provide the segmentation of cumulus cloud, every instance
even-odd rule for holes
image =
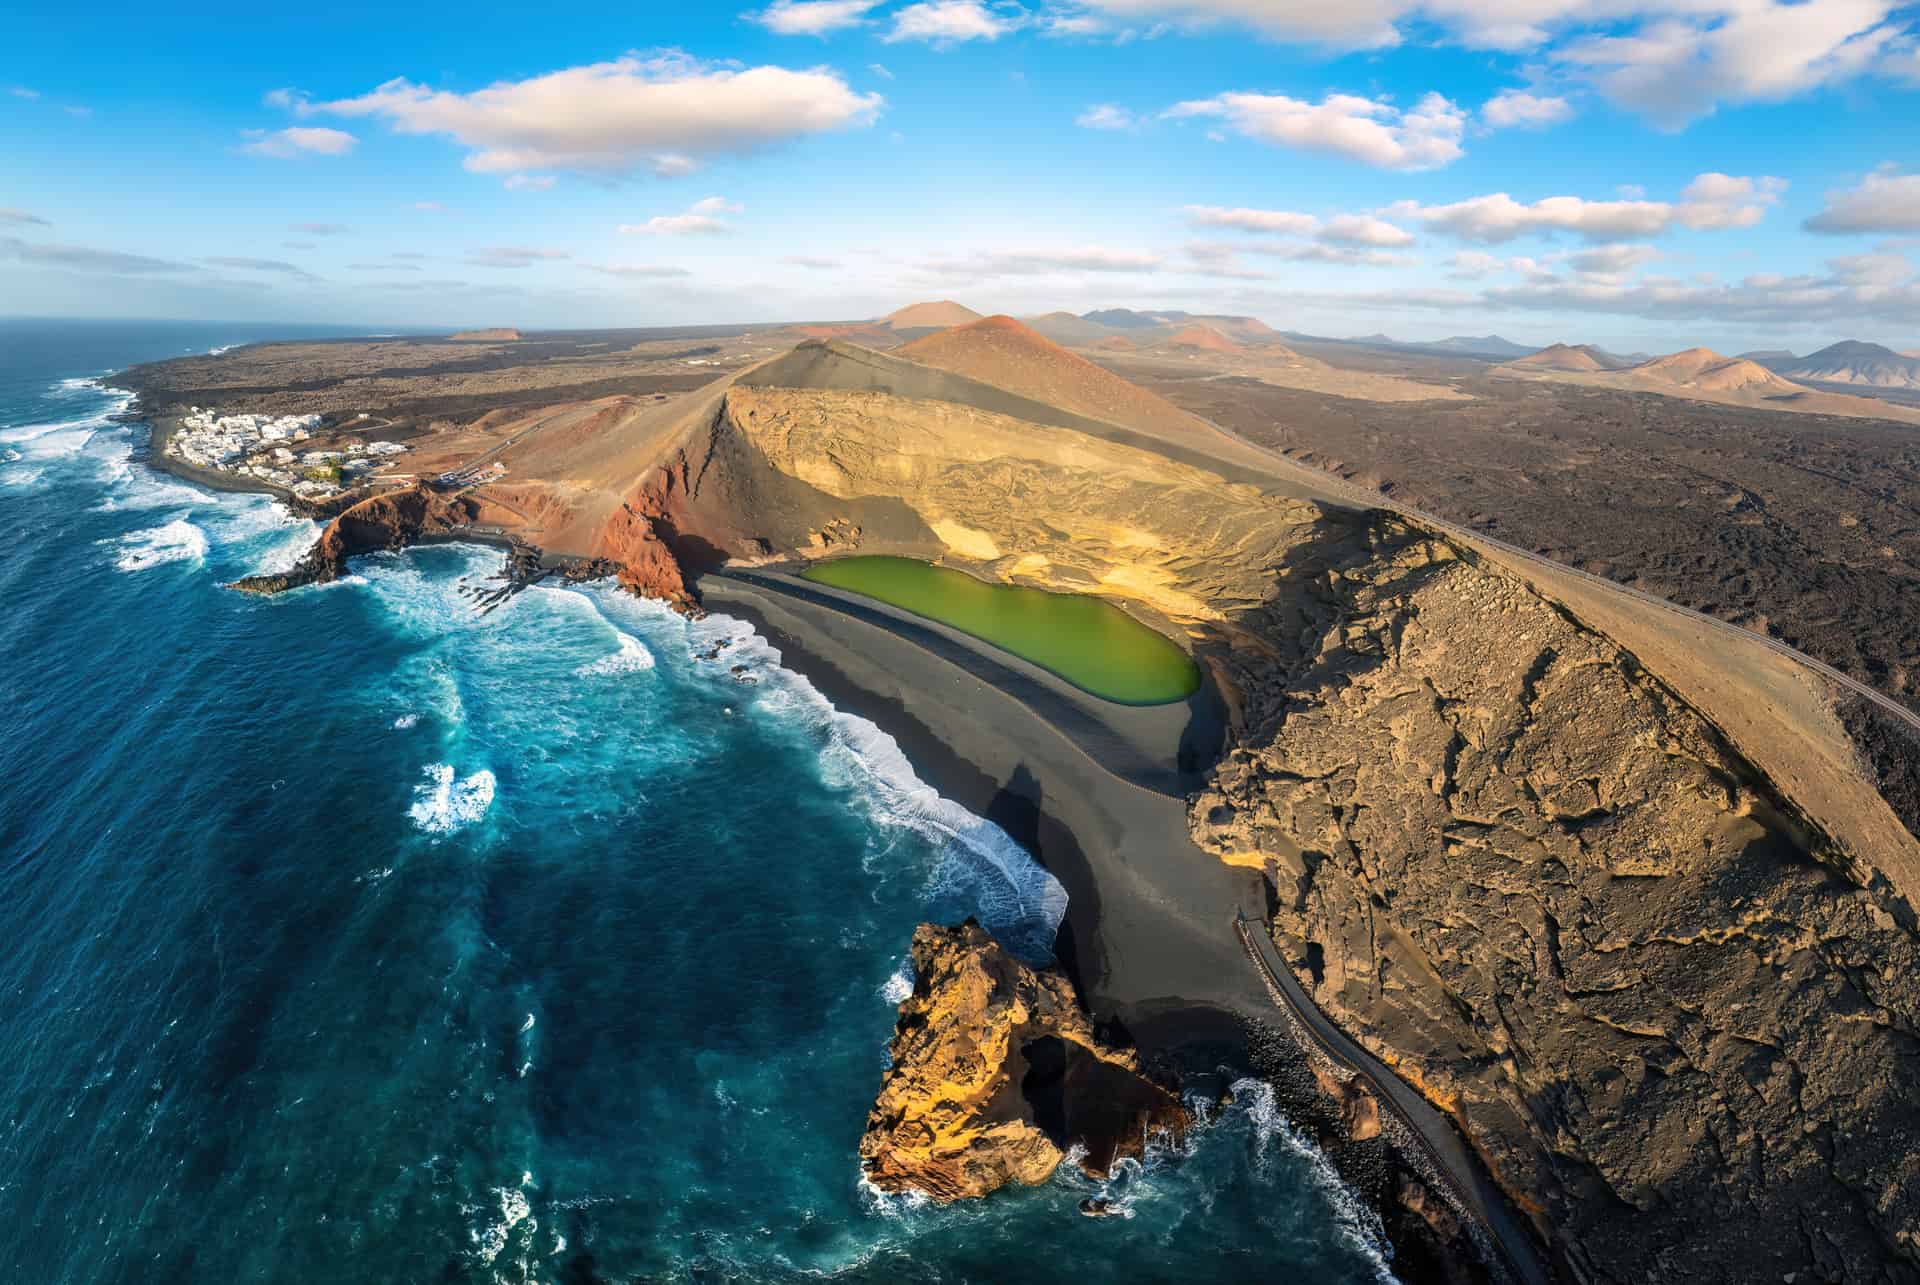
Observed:
[[[892,29],[882,38],[888,43],[915,40],[943,46],[975,40],[993,41],[1026,25],[1031,16],[1018,4],[992,4],[982,0],[923,0],[894,12]]]
[[[1161,255],[1146,251],[1093,246],[1035,249],[1007,249],[984,251],[965,256],[925,259],[915,265],[922,270],[939,276],[975,278],[1085,272],[1102,273],[1139,273],[1156,271],[1164,264]]]
[[[238,150],[249,155],[286,159],[306,155],[338,156],[347,154],[357,145],[358,139],[351,133],[327,127],[290,127],[271,132],[257,129],[243,130],[241,135],[250,140],[240,145]]]
[[[798,71],[772,66],[743,68],[703,63],[678,52],[644,57],[636,55],[495,84],[470,93],[435,90],[398,78],[360,96],[318,103],[290,94],[285,101],[298,113],[380,118],[402,133],[446,136],[469,150],[464,165],[473,172],[507,174],[547,169],[619,175],[648,170],[665,175],[689,173],[708,156],[745,153],[817,133],[870,124],[884,105],[880,95],[854,92],[839,74],[824,68]]]
[[[1116,22],[1169,22],[1186,28],[1233,24],[1278,40],[1314,42],[1342,49],[1382,48],[1415,39],[1542,56],[1567,78],[1589,82],[1616,104],[1667,125],[1678,125],[1726,101],[1773,101],[1868,73],[1920,79],[1910,10],[1891,0],[1518,0],[1359,0],[1333,6],[1314,0],[1078,0],[1061,11]]]
[[[881,0],[777,0],[766,9],[746,16],[751,20],[778,34],[824,36],[832,32],[860,25],[870,11],[878,6]]]
[[[124,275],[149,275],[195,272],[193,265],[139,255],[72,245],[26,242],[14,237],[0,237],[0,253],[26,263],[42,266]]]
[[[793,266],[816,270],[832,270],[841,267],[841,259],[825,256],[801,255],[789,255],[782,258],[781,262]]]
[[[1232,228],[1244,231],[1306,236],[1319,231],[1320,221],[1316,216],[1297,212],[1196,205],[1189,205],[1184,208],[1190,221],[1199,226]]]
[[[467,258],[466,262],[475,266],[506,268],[524,268],[540,262],[567,260],[571,257],[567,252],[558,250],[505,246],[493,246],[473,251]]]
[[[1414,236],[1406,230],[1375,216],[1360,214],[1341,214],[1328,219],[1318,235],[1321,241],[1338,244],[1380,247],[1397,247],[1413,244]]]
[[[674,236],[723,234],[732,230],[731,226],[722,220],[721,215],[736,215],[744,212],[745,206],[714,195],[696,202],[684,212],[674,215],[654,216],[643,223],[619,225],[618,231],[623,234]]]
[[[507,176],[503,181],[503,188],[512,191],[549,191],[557,184],[556,176],[515,173]]]
[[[0,225],[13,226],[51,226],[47,220],[23,211],[14,209],[0,209]]]
[[[1553,53],[1557,62],[1587,72],[1598,89],[1613,102],[1671,128],[1712,110],[1719,101],[1777,100],[1866,72],[1902,37],[1902,27],[1885,22],[1896,6],[1889,0],[1820,0],[1816,3],[1782,3],[1777,0],[1726,0],[1697,9],[1669,0],[1668,14],[1621,34],[1594,34],[1573,41]]]
[[[1504,262],[1496,256],[1480,251],[1461,251],[1454,254],[1448,262],[1448,275],[1456,279],[1468,280],[1486,277],[1504,267]]]
[[[1676,225],[1702,230],[1753,226],[1786,186],[1781,180],[1709,173],[1699,176],[1685,190],[1678,204],[1640,199],[1597,201],[1568,196],[1549,197],[1529,204],[1501,192],[1444,205],[1424,206],[1406,200],[1385,209],[1387,215],[1417,221],[1433,230],[1462,240],[1495,245],[1526,235],[1574,234],[1592,242],[1636,240],[1661,234]]]
[[[1901,174],[1891,168],[1883,168],[1868,175],[1856,188],[1829,190],[1822,212],[1804,221],[1804,230],[1826,234],[1891,233],[1920,233],[1920,174]]]
[[[1625,275],[1646,264],[1663,257],[1656,247],[1645,244],[1626,243],[1599,246],[1567,255],[1565,260],[1576,272],[1593,277],[1617,277]]]
[[[1138,122],[1134,115],[1128,110],[1113,104],[1099,104],[1088,108],[1077,117],[1075,123],[1083,128],[1112,131],[1122,131],[1134,128]]]
[[[1509,89],[1502,92],[1484,104],[1481,110],[1481,118],[1491,129],[1516,128],[1538,129],[1565,122],[1573,117],[1573,110],[1566,97],[1542,96],[1522,91]]]
[[[1208,99],[1177,103],[1164,114],[1173,118],[1205,117],[1222,119],[1243,136],[1267,143],[1341,156],[1385,169],[1423,170],[1441,167],[1460,157],[1466,116],[1462,110],[1441,95],[1429,93],[1404,112],[1384,100],[1341,94],[1330,94],[1317,103],[1279,95],[1228,92]]]

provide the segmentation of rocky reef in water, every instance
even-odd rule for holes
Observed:
[[[1139,1156],[1155,1135],[1178,1141],[1191,1122],[1175,1093],[1143,1075],[1132,1053],[1103,1045],[1076,1001],[1069,979],[1055,969],[1036,970],[1011,956],[972,920],[952,929],[923,924],[915,933],[911,955],[916,978],[914,991],[901,1005],[886,1076],[859,1147],[862,1169],[869,1181],[886,1192],[919,1191],[940,1202],[982,1196],[1010,1183],[1036,1184],[1047,1180],[1071,1151],[1088,1173],[1104,1177],[1118,1158]]]
[[[359,500],[333,516],[312,549],[288,572],[247,577],[235,582],[233,587],[245,592],[271,595],[305,585],[331,583],[344,575],[351,557],[384,550],[397,550],[419,541],[423,536],[456,534],[470,526],[478,512],[470,500],[438,493],[423,483]]]

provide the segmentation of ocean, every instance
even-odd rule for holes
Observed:
[[[0,1262],[5,1279],[38,1282],[1006,1281],[1075,1272],[1107,1282],[1302,1278],[1323,1285],[1392,1279],[1379,1224],[1250,1080],[1179,1150],[1159,1150],[1099,1185],[1066,1167],[1049,1184],[943,1208],[864,1187],[855,1150],[882,1073],[914,925],[975,915],[1013,949],[1044,960],[1066,895],[1011,839],[922,785],[890,737],[830,706],[740,621],[689,621],[601,586],[533,589],[481,616],[463,592],[499,570],[497,551],[455,544],[365,558],[342,583],[260,600],[221,587],[236,576],[291,565],[317,531],[265,498],[214,494],[151,471],[140,459],[147,433],[98,377],[127,364],[258,340],[343,333],[288,326],[4,321],[0,323],[0,990]],[[1105,1193],[1125,1217],[1088,1220],[1075,1209]]]

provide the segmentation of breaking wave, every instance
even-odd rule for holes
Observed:
[[[654,656],[640,640],[625,632],[616,630],[619,650],[600,659],[580,665],[574,672],[580,676],[602,676],[634,673],[654,669],[656,662]]]
[[[208,540],[205,532],[185,518],[176,518],[161,526],[131,533],[120,538],[117,543],[121,550],[115,561],[116,568],[124,572],[136,572],[173,562],[203,562],[208,550]]]
[[[480,820],[492,805],[497,781],[491,771],[483,769],[458,780],[452,765],[437,762],[423,770],[428,780],[416,788],[416,800],[408,812],[419,830],[436,835],[448,835],[465,828]]]

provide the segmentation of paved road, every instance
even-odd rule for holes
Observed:
[[[1233,925],[1247,954],[1264,979],[1275,1003],[1287,1009],[1297,1021],[1296,1031],[1337,1064],[1364,1079],[1383,1108],[1397,1118],[1487,1234],[1512,1280],[1527,1285],[1550,1285],[1556,1279],[1539,1252],[1532,1233],[1515,1218],[1506,1199],[1471,1152],[1453,1123],[1403,1080],[1347,1036],[1317,1008],[1275,950],[1263,926],[1239,912]]]
[[[1219,432],[1238,443],[1262,453],[1317,486],[1361,506],[1386,509],[1424,526],[1498,550],[1523,562],[1567,574],[1630,597],[1645,605],[1697,621],[1730,635],[1752,641],[1812,671],[1867,701],[1920,732],[1920,714],[1897,700],[1776,639],[1540,555],[1449,520],[1431,514],[1369,488],[1364,488],[1320,469],[1304,465],[1212,421],[1204,420]]]

